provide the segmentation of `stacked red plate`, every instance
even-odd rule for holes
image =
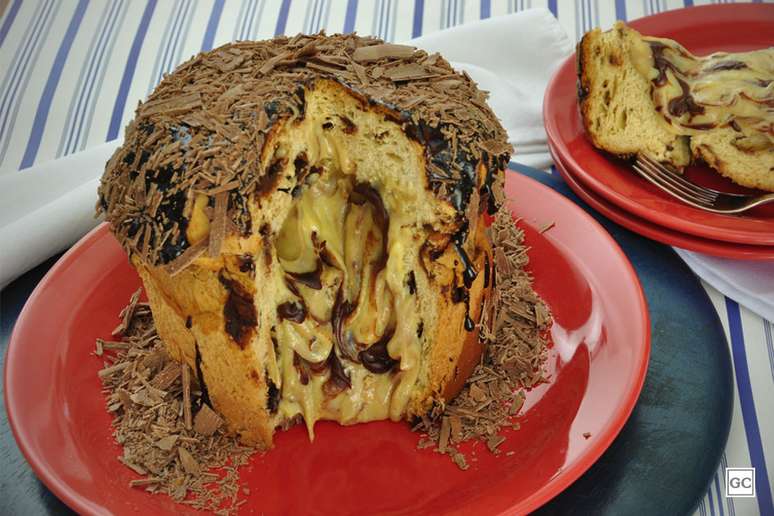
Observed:
[[[690,206],[668,195],[638,176],[625,161],[612,157],[594,148],[585,134],[577,106],[575,60],[574,54],[558,69],[546,91],[544,103],[544,118],[549,146],[557,168],[571,188],[592,207],[615,222],[649,238],[685,249],[723,257],[753,260],[774,260],[774,205],[762,206],[739,215],[725,215],[707,212]],[[696,55],[704,55],[718,51],[738,52],[774,46],[774,33],[770,29],[774,21],[774,7],[750,4],[746,5],[720,5],[671,11],[633,21],[630,25],[643,34],[674,39]],[[736,186],[709,168],[696,166],[686,170],[687,177],[696,183],[723,191],[738,193],[752,191]]]

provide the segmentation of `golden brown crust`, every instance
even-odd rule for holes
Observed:
[[[589,61],[591,49],[590,40],[595,34],[599,32],[599,29],[594,29],[584,35],[576,47],[576,70],[578,79],[577,90],[579,109],[581,113],[581,120],[587,135],[591,139],[594,146],[599,148],[599,145],[595,138],[594,134],[590,129],[590,106],[589,99],[591,84],[589,72],[585,63]]]
[[[441,319],[450,321],[449,325],[439,325],[435,340],[434,355],[431,360],[431,373],[430,384],[439,386],[442,400],[447,401],[455,397],[463,387],[473,370],[480,360],[485,348],[479,338],[479,326],[485,301],[489,296],[491,289],[491,275],[484,270],[493,263],[491,246],[485,234],[485,225],[482,220],[475,234],[475,240],[478,251],[475,266],[479,273],[469,292],[469,317],[476,324],[472,332],[465,329],[465,314],[459,304],[447,303]]]
[[[213,406],[225,419],[231,432],[237,433],[245,444],[270,448],[274,429],[267,409],[267,386],[265,376],[258,359],[256,346],[241,347],[225,332],[224,305],[229,292],[219,279],[219,272],[199,265],[193,265],[172,278],[162,267],[153,267],[141,264],[134,259],[148,295],[158,333],[175,359],[185,361],[202,383]],[[239,282],[239,274],[231,268],[232,278]],[[244,410],[247,405],[252,410]]]

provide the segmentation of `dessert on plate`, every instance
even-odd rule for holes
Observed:
[[[99,207],[142,278],[157,330],[172,357],[189,365],[213,406],[245,444],[271,448],[274,430],[304,420],[312,436],[315,421],[326,419],[348,424],[384,419],[400,420],[423,415],[452,398],[461,388],[484,350],[477,333],[487,317],[495,263],[487,224],[501,199],[501,185],[511,149],[503,129],[486,103],[486,97],[467,75],[455,72],[442,57],[409,47],[351,35],[301,36],[258,42],[238,42],[197,56],[163,79],[126,129],[125,141],[108,162],[99,190]]]
[[[774,191],[774,47],[741,53],[718,52],[704,57],[694,56],[674,40],[644,36],[620,21],[606,33],[596,29],[582,37],[577,50],[579,104],[584,126],[593,144],[598,148],[623,157],[644,153],[679,170],[693,162],[702,161],[739,185]]]

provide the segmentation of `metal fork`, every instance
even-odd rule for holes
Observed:
[[[670,195],[694,207],[715,213],[732,214],[742,212],[763,204],[774,202],[774,193],[764,194],[759,196],[721,192],[705,187],[697,185],[689,181],[673,169],[643,154],[638,154],[633,167],[639,175]]]

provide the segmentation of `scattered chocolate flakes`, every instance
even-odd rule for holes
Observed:
[[[385,59],[403,59],[412,57],[417,48],[406,45],[384,43],[374,45],[358,47],[352,54],[352,58],[355,62],[362,63],[382,60]]]
[[[501,435],[497,435],[490,437],[487,441],[487,446],[491,453],[499,453],[498,446],[504,442],[506,438]]]
[[[544,224],[538,231],[541,235],[555,226],[555,222],[551,222]]]
[[[430,71],[418,64],[413,63],[403,65],[388,69],[384,75],[395,82],[424,79],[437,76],[437,74]]]
[[[166,494],[176,501],[196,509],[233,515],[249,493],[239,483],[238,467],[246,464],[254,450],[241,445],[235,436],[227,435],[219,416],[201,399],[201,389],[187,365],[182,366],[171,359],[156,332],[148,304],[139,302],[139,292],[132,297],[130,316],[126,319],[121,341],[112,343],[102,341],[104,367],[98,374],[103,383],[107,408],[113,416],[113,436],[124,452],[117,459],[141,477],[130,481],[129,486],[153,493]],[[192,406],[200,406],[192,429],[186,428],[183,413]],[[184,390],[188,390],[188,403],[184,402]]]
[[[157,114],[161,114],[170,115],[188,112],[194,109],[202,106],[201,94],[198,92],[191,92],[193,93],[184,94],[173,97],[154,100],[149,100],[139,108],[139,115],[145,117]]]
[[[112,335],[117,336],[121,335],[126,331],[129,322],[132,318],[140,297],[141,289],[139,289],[133,293],[128,304],[121,312],[119,316],[121,320],[120,324],[113,330]],[[104,341],[102,341],[102,349],[104,349]]]
[[[103,379],[111,376],[115,373],[122,371],[131,365],[127,363],[120,363],[112,366],[106,367],[98,372],[98,376]]]
[[[182,366],[182,387],[183,409],[183,414],[184,426],[186,430],[191,430],[192,426],[191,391],[191,385],[192,381],[191,376],[191,370],[187,363],[183,363]]]
[[[159,449],[166,451],[171,451],[179,439],[179,435],[175,434],[173,435],[169,435],[158,440],[155,444]]]
[[[490,140],[485,140],[480,143],[480,147],[485,151],[494,156],[498,156],[504,154],[512,152],[513,148],[511,144],[499,139],[488,139]]]
[[[130,487],[142,487],[154,484],[158,484],[162,481],[160,478],[152,477],[148,477],[150,478],[136,479],[130,481]]]
[[[518,414],[522,407],[524,403],[525,399],[523,393],[519,392],[514,398],[510,406],[508,414],[512,416]]]
[[[167,361],[166,365],[161,370],[154,378],[151,384],[154,387],[161,390],[165,390],[173,384],[181,375],[181,365],[174,361]]]
[[[464,454],[453,448],[450,448],[449,454],[454,463],[462,470],[468,470],[469,466],[466,461]]]
[[[201,435],[210,436],[214,434],[219,429],[223,422],[219,415],[212,410],[208,405],[204,404],[197,414],[194,420],[194,430]]]
[[[497,211],[492,228],[497,285],[487,302],[479,329],[479,338],[487,347],[481,361],[474,370],[460,394],[442,408],[422,418],[413,429],[423,434],[417,448],[435,447],[438,452],[447,454],[455,464],[463,470],[469,467],[463,454],[454,445],[473,440],[484,441],[491,453],[500,454],[500,448],[507,438],[500,432],[506,428],[518,429],[518,422],[513,420],[524,404],[524,391],[544,381],[542,366],[546,358],[546,341],[545,334],[551,323],[551,316],[548,309],[532,288],[532,278],[525,270],[528,260],[522,231],[518,229],[507,209]]]
[[[442,417],[439,437],[438,444],[438,451],[442,453],[446,453],[449,440],[451,433],[451,429],[450,422],[448,417]]]
[[[189,451],[182,447],[178,447],[178,453],[180,460],[184,470],[188,473],[192,475],[198,475],[200,472],[200,467],[198,463],[194,458]]]
[[[185,252],[184,252],[171,262],[167,264],[165,268],[167,273],[171,276],[174,276],[180,272],[191,263],[204,253],[208,249],[209,243],[207,238],[187,248]]]
[[[229,195],[227,191],[219,192],[215,197],[215,204],[212,219],[210,226],[210,233],[208,251],[209,257],[217,257],[220,253],[221,247],[225,238],[227,218],[228,199]]]

